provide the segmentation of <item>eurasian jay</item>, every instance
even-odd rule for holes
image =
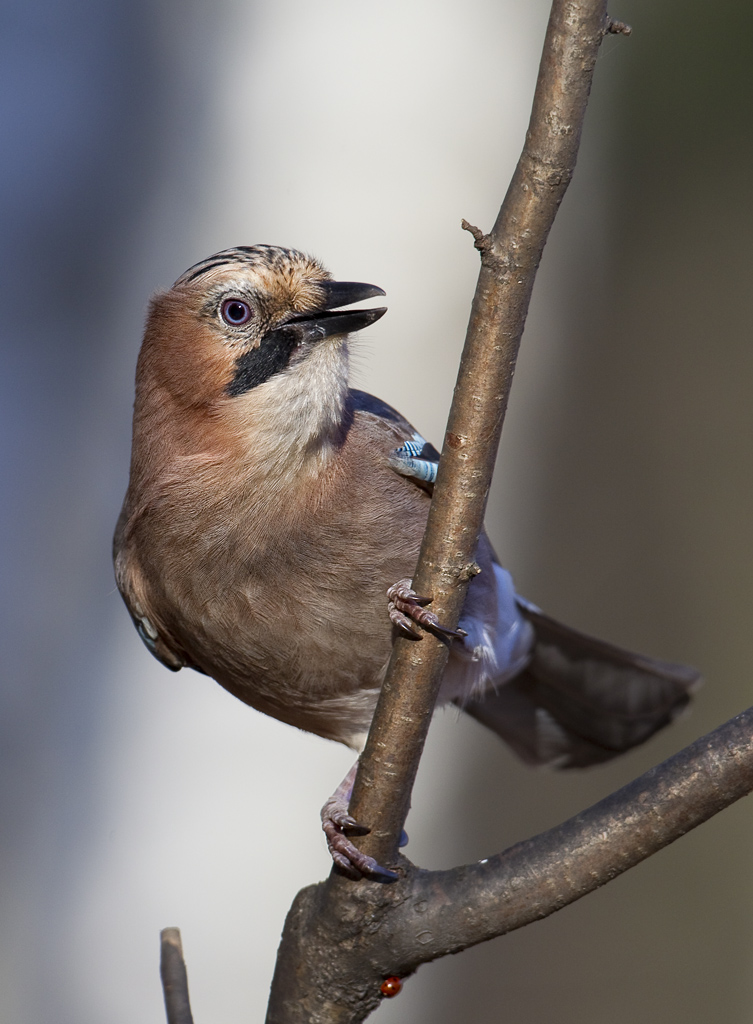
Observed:
[[[419,626],[441,632],[451,647],[439,703],[453,702],[499,734],[526,762],[566,768],[602,762],[646,740],[683,710],[699,678],[694,670],[629,653],[562,626],[519,597],[483,533],[475,558],[482,572],[471,582],[458,631],[445,630],[410,587],[428,511],[438,454],[391,406],[348,385],[348,335],[377,321],[387,310],[341,308],[385,293],[372,285],[336,282],[318,261],[297,251],[261,245],[223,250],[185,272],[170,290],[153,298],[137,366],[130,482],[113,542],[116,581],[141,638],[154,656],[173,671],[187,666],[207,674],[245,703],[284,722],[362,750],[395,637],[399,632],[421,637]],[[323,824],[334,861],[352,876],[391,877],[348,839],[359,827],[347,816],[348,782],[323,809]]]

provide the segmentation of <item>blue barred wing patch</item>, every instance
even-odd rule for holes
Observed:
[[[388,461],[391,467],[402,475],[412,477],[426,483],[433,484],[436,478],[439,461],[439,455],[435,448],[416,432],[412,440],[407,442],[390,453]]]

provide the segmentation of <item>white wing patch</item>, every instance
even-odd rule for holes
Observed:
[[[152,654],[154,654],[156,642],[158,638],[158,632],[148,618],[144,615],[137,620],[137,631],[140,637]]]

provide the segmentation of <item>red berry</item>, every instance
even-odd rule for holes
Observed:
[[[397,995],[402,989],[402,980],[394,975],[385,979],[380,986],[380,990],[383,996],[387,998],[391,998]]]

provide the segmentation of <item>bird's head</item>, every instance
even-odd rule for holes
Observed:
[[[140,398],[154,410],[158,404],[169,403],[173,410],[194,414],[208,410],[213,417],[248,424],[250,429],[277,428],[276,418],[313,436],[339,417],[347,388],[347,334],[372,324],[386,312],[386,308],[347,310],[341,308],[386,293],[369,284],[335,281],[317,260],[298,251],[264,245],[226,249],[187,270],[168,291],[159,294],[152,300],[137,373],[137,412]]]

